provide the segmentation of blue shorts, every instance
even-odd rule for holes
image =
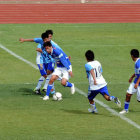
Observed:
[[[49,63],[38,64],[38,67],[40,71],[40,73],[43,77],[43,75],[47,75],[47,70],[49,70],[53,72],[54,70],[54,68],[55,64],[51,62]]]
[[[88,98],[89,100],[93,100],[96,96],[96,95],[100,93],[100,94],[104,96],[105,94],[109,96],[110,96],[108,91],[107,86],[104,87],[98,90],[89,90],[88,93]]]

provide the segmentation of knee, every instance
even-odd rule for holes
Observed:
[[[49,84],[53,84],[55,80],[52,76],[49,82]]]
[[[66,82],[65,81],[61,81],[61,85],[66,86]]]
[[[52,71],[48,70],[47,71],[47,75],[53,74],[52,73]]]

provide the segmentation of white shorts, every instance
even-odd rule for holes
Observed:
[[[127,91],[127,93],[132,94],[137,93],[137,100],[140,101],[140,86],[138,86],[136,90],[134,87],[135,83],[133,83],[135,82],[131,83]]]
[[[55,67],[54,73],[53,71],[52,75],[57,75],[58,77],[62,79],[65,78],[65,79],[69,80],[70,76],[69,77],[69,73],[67,69],[68,68],[62,67],[57,67],[56,69]],[[72,72],[72,66],[70,64],[70,68]]]

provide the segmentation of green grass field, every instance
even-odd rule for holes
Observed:
[[[90,114],[87,110],[89,106],[88,100],[77,92],[73,95],[71,95],[69,89],[61,86],[59,82],[55,83],[55,89],[63,94],[63,100],[58,102],[56,101],[52,101],[51,97],[49,101],[44,101],[38,96],[33,93],[33,89],[34,89],[40,76],[40,72],[29,65],[16,58],[0,48],[0,139],[5,140],[86,140],[126,140],[139,140],[140,129],[133,126],[119,117],[114,115],[98,104],[96,104],[99,112],[98,114]],[[66,54],[71,56],[71,60],[73,68],[74,77],[69,80],[75,83],[75,86],[81,90],[87,93],[88,83],[84,66],[86,62],[84,54],[86,50],[91,49],[95,52],[95,58],[101,62],[103,69],[103,75],[108,83],[108,89],[111,95],[118,96],[122,103],[122,108],[118,108],[113,102],[107,102],[100,94],[95,98],[110,106],[113,109],[118,112],[122,110],[125,98],[126,91],[129,85],[128,80],[130,76],[134,73],[134,63],[131,59],[129,53],[132,48],[140,49],[140,23],[111,24],[0,24],[0,43],[4,46],[20,56],[35,64],[36,55],[36,51],[35,51],[37,44],[28,42],[24,43],[19,43],[19,37],[30,38],[40,37],[40,34],[47,29],[53,29],[54,33],[53,40],[62,47]],[[126,114],[125,116],[139,125],[140,125],[140,107],[139,109],[140,104],[136,100],[136,95],[133,95],[130,106],[130,113]]]

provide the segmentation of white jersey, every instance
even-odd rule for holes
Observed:
[[[102,66],[101,65],[98,61],[94,60],[96,61],[92,61],[85,64],[85,68],[87,73],[87,75],[89,82],[89,90],[97,90],[102,88],[108,84],[106,82],[102,75]],[[90,72],[93,68],[96,78],[97,85],[94,85],[94,81],[92,76]]]

